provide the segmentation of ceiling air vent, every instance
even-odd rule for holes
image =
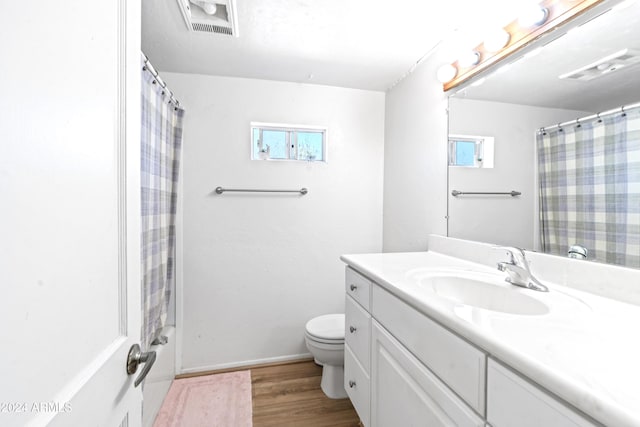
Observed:
[[[177,0],[181,12],[189,31],[193,31],[213,33],[228,35],[238,37],[237,18],[235,0]]]
[[[581,81],[588,81],[628,66],[640,63],[640,52],[628,49],[624,49],[613,54],[603,58],[595,62],[565,74],[559,76],[560,79],[565,79]]]

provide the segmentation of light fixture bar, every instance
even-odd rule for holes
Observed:
[[[587,12],[599,5],[612,2],[612,0],[544,0],[537,6],[541,9],[546,9],[544,19],[540,18],[536,21],[543,23],[533,27],[526,27],[520,24],[517,18],[502,29],[508,33],[510,37],[505,46],[496,52],[490,50],[482,43],[472,50],[480,54],[480,61],[475,65],[467,65],[458,61],[451,64],[457,71],[451,80],[442,85],[445,92],[464,83],[493,65],[500,62],[510,55],[522,50],[545,34],[570,20]]]

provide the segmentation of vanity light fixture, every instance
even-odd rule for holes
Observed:
[[[543,8],[537,5],[533,5],[529,4],[531,5],[527,5],[520,15],[518,19],[518,23],[523,27],[527,28],[544,24],[549,16],[549,11],[547,8]]]
[[[507,31],[501,28],[493,31],[488,34],[484,41],[484,46],[487,52],[497,52],[508,44],[511,36]]]
[[[479,52],[475,51],[469,51],[462,54],[458,60],[458,63],[461,67],[466,68],[476,65],[480,62],[480,58],[481,56]]]
[[[438,81],[444,84],[452,80],[456,76],[457,72],[457,68],[450,64],[445,64],[438,68],[437,73],[437,77]]]
[[[499,64],[509,56],[524,49],[524,52],[532,50],[523,57],[531,57],[541,51],[537,49],[533,50],[534,46],[528,46],[532,43],[541,45],[538,39],[561,26],[571,19],[586,13],[593,16],[605,9],[609,0],[518,0],[527,4],[520,16],[490,35],[481,43],[451,65],[457,69],[456,75],[450,80],[442,84],[445,92],[458,86],[481,73],[485,73],[489,67]],[[522,51],[519,58],[523,58]],[[631,2],[640,0],[628,0]]]

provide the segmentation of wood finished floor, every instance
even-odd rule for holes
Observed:
[[[349,399],[330,399],[325,396],[320,388],[322,368],[311,361],[300,362],[274,366],[251,368],[253,409],[253,427],[288,426],[313,427],[356,427],[361,426],[359,419]]]

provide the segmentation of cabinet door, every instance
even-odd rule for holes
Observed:
[[[404,426],[427,426],[431,427],[446,426],[467,426],[484,427],[484,422],[408,351],[373,319],[372,334],[371,399],[371,423],[372,427]]]
[[[373,317],[427,367],[431,371],[435,373],[445,384],[454,391],[479,414],[484,415],[485,405],[485,390],[486,356],[483,352],[429,318],[379,286],[373,285]]]
[[[489,358],[488,369],[488,421],[495,427],[508,427],[512,426],[525,427],[551,426],[556,427],[594,427],[595,425],[578,413],[513,372]]]

